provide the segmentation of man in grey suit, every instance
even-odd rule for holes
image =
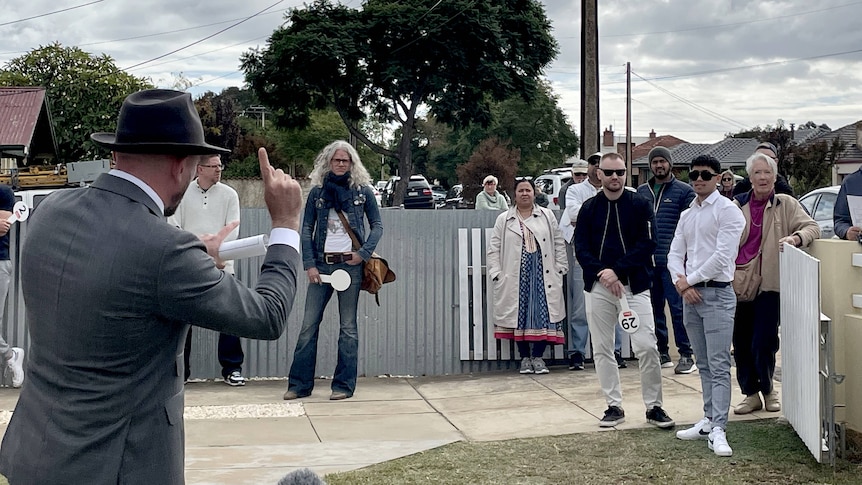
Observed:
[[[189,94],[170,90],[146,90],[128,96],[121,107],[116,133],[93,133],[92,140],[113,152],[116,167],[88,188],[59,191],[46,198],[28,220],[29,230],[21,255],[22,285],[31,340],[25,383],[0,450],[0,470],[12,484],[184,484],[183,369],[183,341],[190,324],[249,338],[276,339],[282,334],[295,296],[296,272],[301,263],[297,248],[301,200],[301,188],[290,176],[272,168],[263,149],[259,153],[266,202],[272,221],[271,239],[256,289],[249,289],[219,269],[218,245],[237,224],[230,224],[216,234],[199,238],[164,221],[176,210],[202,156],[227,151],[205,143],[200,120]]]

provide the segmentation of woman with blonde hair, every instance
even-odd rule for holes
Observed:
[[[719,188],[719,193],[723,196],[729,199],[733,200],[733,191],[735,183],[734,175],[732,171],[728,169],[721,173],[720,177]]]
[[[302,248],[303,265],[309,281],[305,304],[305,311],[289,374],[288,389],[284,395],[285,401],[310,396],[313,390],[319,329],[325,308],[334,291],[330,285],[322,282],[321,275],[328,275],[339,269],[347,271],[351,278],[350,286],[346,290],[338,292],[340,326],[337,363],[331,386],[331,400],[342,400],[353,396],[357,374],[358,351],[357,307],[363,272],[363,263],[371,257],[383,233],[383,228],[377,203],[370,187],[371,179],[354,147],[345,141],[339,140],[328,145],[318,154],[310,177],[312,185],[305,207],[300,236]],[[360,247],[352,242],[351,232],[355,235]],[[371,228],[366,232],[365,219]]]

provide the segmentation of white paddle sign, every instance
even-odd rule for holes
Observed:
[[[618,315],[618,322],[624,331],[631,334],[637,331],[640,327],[639,317],[636,312],[630,309],[625,295],[624,293],[620,300],[621,310]]]
[[[321,282],[330,284],[337,291],[343,291],[350,287],[351,282],[351,278],[349,273],[343,269],[339,269],[334,271],[331,275],[321,274],[320,275]]]
[[[16,222],[23,222],[28,218],[29,214],[29,209],[23,201],[19,201],[14,204],[13,208],[12,213],[7,219],[10,224]]]

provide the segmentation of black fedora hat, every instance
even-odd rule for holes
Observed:
[[[205,143],[202,124],[190,94],[174,90],[152,89],[137,92],[130,95],[124,100],[118,117],[116,133],[93,133],[90,138],[97,144],[112,151],[127,153],[194,155],[229,153],[229,150]]]

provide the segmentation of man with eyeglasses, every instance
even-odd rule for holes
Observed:
[[[196,235],[214,234],[229,223],[240,220],[240,207],[237,192],[229,186],[220,182],[223,168],[219,155],[212,155],[197,165],[195,178],[188,187],[182,200],[175,214],[168,219],[170,223]],[[231,386],[245,386],[246,380],[241,374],[244,355],[239,337],[219,332],[217,354],[224,382]],[[191,375],[190,364],[192,326],[186,337],[184,350],[185,380],[187,383]],[[233,261],[226,261],[223,269],[226,273],[234,275]],[[239,233],[238,226],[226,237],[225,241],[235,240]]]
[[[679,360],[674,372],[678,374],[690,374],[696,369],[692,354],[692,350],[683,323],[683,307],[682,300],[676,292],[667,267],[667,256],[681,213],[688,208],[695,196],[691,186],[675,178],[672,171],[673,163],[670,151],[664,147],[658,146],[649,151],[648,157],[650,168],[655,176],[637,188],[638,193],[652,203],[655,215],[656,249],[654,255],[655,266],[651,291],[651,299],[661,364],[662,367],[674,367],[669,354],[669,335],[665,307],[665,303],[669,307],[674,334],[674,338],[679,354]]]
[[[639,328],[631,334],[632,347],[639,361],[643,402],[646,407],[646,421],[662,429],[674,427],[674,422],[662,408],[662,376],[650,298],[650,288],[652,281],[652,259],[656,246],[654,234],[654,215],[650,203],[637,193],[624,188],[626,169],[622,157],[614,152],[602,156],[599,169],[603,190],[584,203],[579,212],[575,229],[575,249],[577,258],[583,269],[585,290],[590,293],[591,311],[589,322],[597,374],[608,407],[599,423],[600,427],[613,427],[625,422],[619,372],[612,353],[618,313],[622,310],[621,299],[625,298],[629,308],[638,314],[640,321]]]
[[[598,152],[588,157],[586,164],[586,177],[568,187],[561,201],[565,200],[560,221],[560,228],[565,241],[570,264],[567,280],[568,321],[570,330],[569,337],[569,369],[575,371],[584,370],[587,341],[589,337],[589,330],[587,318],[587,296],[584,292],[582,269],[574,255],[574,234],[578,213],[584,202],[593,197],[601,190],[601,184],[597,172],[602,153]],[[617,325],[614,355],[619,368],[626,368],[627,365],[621,354],[623,330]]]
[[[697,198],[682,215],[670,247],[667,264],[677,292],[684,300],[684,321],[695,355],[702,386],[704,417],[692,427],[677,432],[676,437],[682,440],[708,440],[708,446],[717,456],[732,457],[732,449],[727,442],[725,431],[728,419],[731,395],[731,346],[737,301],[732,285],[740,238],[745,227],[745,219],[739,207],[718,192],[715,181],[721,170],[720,162],[712,156],[700,155],[691,162],[689,177]]]

